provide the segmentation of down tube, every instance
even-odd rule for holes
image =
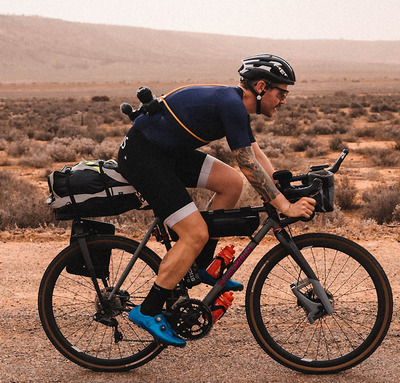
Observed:
[[[217,282],[203,300],[203,303],[209,306],[211,306],[222,292],[224,288],[224,286],[230,279],[252,252],[258,245],[268,232],[275,224],[272,219],[268,219],[246,247],[228,268],[221,278]]]

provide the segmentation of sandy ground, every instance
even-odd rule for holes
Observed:
[[[45,269],[55,255],[67,245],[67,240],[53,241],[39,237],[28,240],[0,242],[0,279],[2,283],[0,318],[0,334],[1,338],[0,357],[0,382],[187,382],[361,382],[365,383],[390,382],[398,382],[400,378],[400,316],[399,312],[400,300],[399,263],[400,247],[399,238],[392,237],[357,241],[376,256],[386,272],[392,285],[394,301],[394,313],[392,325],[383,343],[369,359],[351,370],[332,376],[307,376],[290,370],[278,364],[262,351],[252,336],[246,321],[244,305],[244,292],[235,293],[234,304],[206,338],[189,343],[185,349],[168,348],[148,364],[137,369],[122,373],[98,373],[83,369],[64,358],[50,343],[41,327],[37,310],[37,294],[40,281]],[[260,258],[274,243],[269,239],[255,251],[235,276],[237,280],[246,283],[254,266]],[[238,241],[236,248],[246,243]],[[151,247],[156,248],[157,244],[152,243]]]

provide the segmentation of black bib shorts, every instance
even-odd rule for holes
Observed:
[[[118,163],[122,174],[135,188],[149,204],[157,216],[161,218],[170,227],[197,210],[195,205],[186,188],[205,187],[215,158],[197,150],[166,151],[153,144],[138,131],[132,128],[124,139],[119,150]]]

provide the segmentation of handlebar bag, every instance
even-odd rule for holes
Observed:
[[[65,165],[61,171],[55,171],[48,176],[48,183],[50,195],[47,201],[48,205],[55,211],[56,219],[65,220],[87,217],[101,217],[121,214],[127,211],[140,208],[142,203],[135,189],[122,176],[119,171],[117,162],[113,160],[106,161],[102,160],[86,161],[84,160],[71,167]]]
[[[322,187],[319,194],[313,197],[317,201],[316,210],[318,212],[332,212],[334,209],[334,174],[327,170],[320,170],[316,171],[308,172],[308,181],[310,185],[314,179],[318,178],[322,180]]]

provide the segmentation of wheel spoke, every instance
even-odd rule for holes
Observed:
[[[386,296],[391,296],[389,283],[382,285],[381,280],[387,280],[386,276],[380,277],[383,272],[377,263],[367,251],[354,246],[350,242],[331,235],[303,235],[300,250],[320,281],[334,309],[333,314],[327,316],[324,312],[311,324],[307,318],[308,314],[291,290],[291,284],[295,284],[308,300],[320,303],[312,284],[308,282],[300,268],[281,246],[273,249],[260,261],[260,269],[256,269],[252,276],[248,290],[253,292],[247,298],[255,309],[247,312],[250,326],[255,329],[253,333],[262,347],[281,363],[295,369],[309,371],[310,365],[317,373],[320,368],[331,368],[332,372],[348,368],[362,360],[358,355],[362,353],[364,359],[375,350],[374,343],[382,341],[391,320],[384,319],[391,316],[392,302],[382,303]],[[380,331],[381,326],[385,326],[385,331]],[[380,338],[376,341],[378,334]]]

